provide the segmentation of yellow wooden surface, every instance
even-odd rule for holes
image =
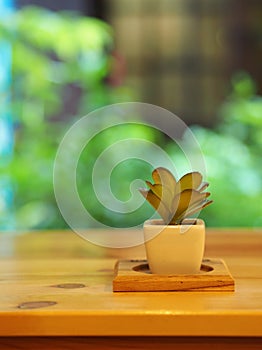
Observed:
[[[18,237],[7,233],[0,234],[0,335],[5,336],[32,335],[39,336],[56,335],[103,336],[122,335],[139,336],[143,335],[208,336],[262,336],[262,230],[239,229],[227,230],[210,229],[207,233],[205,256],[223,258],[236,282],[235,292],[170,292],[112,293],[113,270],[116,260],[120,258],[142,258],[146,256],[142,246],[130,249],[107,249],[90,244],[69,231],[53,232],[21,233]],[[98,234],[105,234],[99,230]],[[129,234],[136,234],[135,230]]]

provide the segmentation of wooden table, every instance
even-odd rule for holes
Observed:
[[[76,349],[80,348],[101,349],[153,349],[162,348],[173,349],[176,343],[180,349],[208,349],[215,344],[219,344],[213,349],[262,349],[262,230],[242,229],[208,229],[205,256],[224,258],[236,282],[236,292],[194,292],[112,293],[113,268],[118,258],[145,257],[144,246],[128,249],[107,249],[90,244],[70,231],[34,232],[13,235],[9,233],[0,233],[0,349]],[[101,235],[109,233],[98,231]],[[135,230],[129,234],[138,234]]]

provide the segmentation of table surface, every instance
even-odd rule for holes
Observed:
[[[0,233],[0,336],[61,336],[65,335],[92,336],[139,336],[143,335],[170,336],[262,336],[262,229],[239,229],[207,229],[205,256],[223,258],[235,280],[236,286],[235,292],[164,292],[112,293],[113,270],[117,259],[145,257],[144,246],[139,246],[134,248],[112,249],[96,246],[82,239],[70,231],[43,231],[26,233],[15,235],[8,233]],[[101,235],[109,235],[110,231],[96,231]],[[130,231],[131,234],[137,235],[138,231]]]

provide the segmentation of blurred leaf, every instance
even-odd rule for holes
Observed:
[[[202,182],[198,189],[199,192],[203,192],[209,185],[209,183],[207,182]]]
[[[236,96],[243,98],[248,98],[252,96],[256,93],[256,85],[254,81],[249,74],[243,71],[234,75],[232,79],[233,91]]]
[[[85,115],[91,110],[115,102],[123,98],[122,90],[118,89],[118,94],[106,83],[105,79],[109,73],[113,43],[113,36],[112,27],[100,20],[81,16],[71,12],[55,12],[35,6],[27,6],[3,18],[0,23],[0,38],[11,42],[12,48],[12,94],[11,109],[15,133],[15,144],[13,157],[7,167],[1,173],[10,178],[14,196],[13,205],[17,228],[28,227],[62,227],[66,225],[61,216],[55,202],[52,179],[53,165],[58,144],[76,116]],[[107,211],[94,201],[94,209],[101,218],[113,222],[118,220],[111,218]],[[89,158],[93,160],[97,159],[98,142],[89,148]],[[92,183],[88,185],[83,181],[80,188],[81,193],[91,192]],[[154,140],[153,132],[139,129],[140,134],[147,133]],[[85,178],[86,168],[79,167],[82,173],[81,177]],[[130,91],[124,95],[130,100]],[[112,140],[119,132],[113,131],[114,136]],[[129,192],[125,188],[125,195]],[[104,141],[102,137],[101,147]]]

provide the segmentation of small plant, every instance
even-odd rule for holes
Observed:
[[[150,189],[139,189],[140,192],[146,199],[158,212],[166,225],[178,225],[187,217],[199,211],[213,202],[212,200],[206,199],[210,196],[210,192],[204,192],[209,184],[206,182],[202,182],[203,178],[199,172],[191,172],[186,174],[177,181],[171,172],[165,168],[160,167],[153,170],[152,177],[155,183],[153,184],[147,180],[146,183]]]

